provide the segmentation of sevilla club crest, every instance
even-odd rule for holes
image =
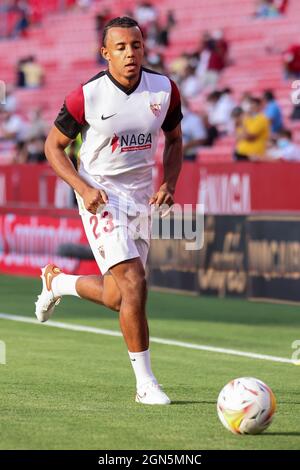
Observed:
[[[161,112],[161,105],[159,104],[150,104],[150,108],[153,113],[156,117],[160,117],[159,116]]]

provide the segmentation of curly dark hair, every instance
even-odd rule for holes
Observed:
[[[113,27],[129,28],[134,27],[138,27],[143,35],[142,31],[137,21],[130,17],[124,16],[122,17],[118,17],[114,18],[107,23],[104,28],[102,36],[102,44],[105,48],[106,46],[106,38],[108,30]]]

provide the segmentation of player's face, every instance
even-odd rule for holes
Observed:
[[[142,34],[138,27],[124,28],[114,27],[108,30],[106,40],[106,46],[101,49],[102,54],[109,64],[109,70],[116,79],[125,85],[138,79],[144,54],[144,50]]]

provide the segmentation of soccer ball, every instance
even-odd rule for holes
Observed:
[[[217,403],[217,409],[219,418],[224,426],[230,431],[235,434],[257,434],[263,432],[271,423],[276,407],[276,399],[271,389],[263,382],[255,378],[247,377],[242,377],[230,381],[220,392]]]

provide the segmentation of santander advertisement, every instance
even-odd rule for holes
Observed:
[[[64,272],[82,274],[91,273],[99,273],[98,267],[94,261],[83,261],[73,258],[58,255],[59,249],[62,245],[69,244],[77,246],[87,243],[80,218],[41,216],[31,216],[8,212],[0,215],[0,271],[4,273],[9,273],[29,275],[35,275],[40,274],[40,268],[48,263],[52,263],[57,264]]]

